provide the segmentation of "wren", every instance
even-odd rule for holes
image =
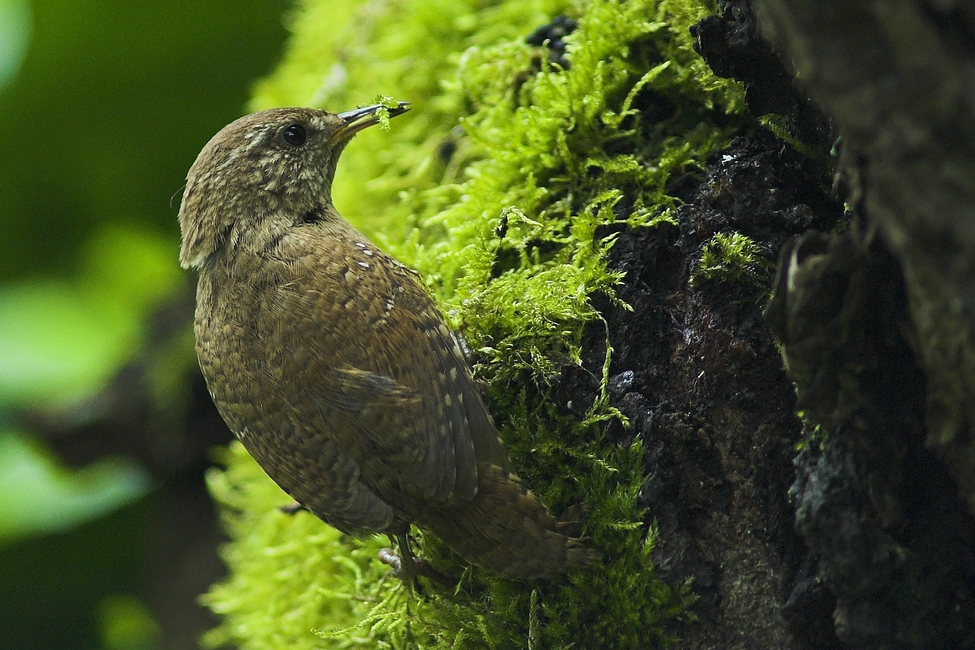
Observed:
[[[399,558],[386,551],[383,560],[409,575],[418,564],[406,541],[411,523],[432,532],[465,560],[512,579],[548,578],[588,563],[596,556],[572,531],[574,522],[556,519],[517,477],[468,366],[444,320],[415,274],[378,248],[339,215],[332,203],[331,188],[340,153],[357,132],[378,122],[385,109],[391,118],[409,111],[408,102],[389,109],[376,105],[337,114],[308,108],[279,108],[248,115],[224,127],[206,144],[189,170],[179,215],[182,238],[180,264],[199,269],[195,323],[196,348],[206,384],[224,421],[269,476],[305,509],[341,531],[355,535],[384,533],[399,542]]]

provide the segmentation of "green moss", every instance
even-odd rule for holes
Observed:
[[[294,38],[279,72],[257,86],[254,109],[280,104],[312,104],[340,110],[375,101],[377,94],[413,103],[413,111],[392,121],[390,131],[372,130],[357,137],[343,155],[334,193],[339,210],[401,260],[419,270],[452,324],[462,329],[477,358],[475,373],[488,383],[501,434],[522,477],[555,512],[580,501],[588,505],[586,532],[603,561],[560,580],[527,584],[503,580],[462,562],[434,538],[419,533],[418,552],[463,581],[457,593],[443,593],[429,585],[416,594],[402,587],[374,557],[385,539],[349,540],[307,514],[288,517],[275,509],[288,500],[237,446],[226,457],[228,469],[210,476],[212,491],[224,507],[233,541],[224,549],[231,575],[205,597],[225,621],[207,637],[212,644],[231,640],[243,649],[340,647],[465,648],[647,647],[667,640],[666,630],[694,598],[686,585],[667,586],[657,579],[650,558],[654,537],[636,500],[644,481],[641,445],[612,443],[603,438],[603,424],[615,415],[604,393],[583,418],[569,417],[550,392],[562,364],[579,362],[582,328],[599,317],[589,299],[598,292],[613,298],[619,276],[605,268],[605,255],[614,240],[600,236],[600,226],[620,220],[644,228],[669,218],[678,201],[665,192],[670,177],[697,169],[707,153],[727,142],[728,132],[714,126],[714,115],[740,110],[740,89],[711,75],[692,49],[688,27],[708,10],[693,0],[503,1],[459,0],[341,3],[307,0],[293,19]],[[562,61],[525,42],[526,35],[562,12],[579,21]]]
[[[774,114],[768,114],[760,117],[758,121],[774,135],[804,156],[814,159],[821,160],[827,160],[826,156],[815,148],[802,142],[798,134],[794,123],[786,117]]]
[[[764,295],[768,290],[769,283],[774,267],[773,261],[767,258],[757,244],[751,238],[736,232],[726,233],[718,233],[702,247],[702,253],[697,267],[692,274],[692,282],[699,283],[704,280],[732,283],[756,290]]]

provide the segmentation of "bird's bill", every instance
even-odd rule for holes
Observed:
[[[332,136],[332,140],[346,140],[365,128],[379,123],[381,111],[387,111],[390,118],[400,115],[410,110],[411,106],[410,102],[399,101],[395,107],[389,107],[382,104],[376,104],[351,110],[336,115],[344,122]]]

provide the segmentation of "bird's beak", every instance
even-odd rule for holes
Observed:
[[[411,106],[409,102],[399,101],[396,106],[391,108],[378,104],[368,106],[341,113],[336,116],[343,122],[332,135],[331,140],[337,142],[346,141],[360,131],[368,127],[379,123],[381,111],[386,110],[390,118],[400,115],[410,110]]]

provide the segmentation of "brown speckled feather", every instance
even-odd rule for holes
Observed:
[[[330,187],[337,157],[353,132],[364,125],[365,108],[353,118],[307,109],[275,109],[243,118],[216,134],[191,168],[180,214],[183,264],[200,267],[195,328],[200,365],[221,414],[255,459],[284,490],[321,519],[349,533],[404,533],[412,522],[432,530],[463,557],[512,578],[551,577],[593,558],[518,480],[462,356],[443,319],[413,273],[382,252],[337,214],[331,204]]]

